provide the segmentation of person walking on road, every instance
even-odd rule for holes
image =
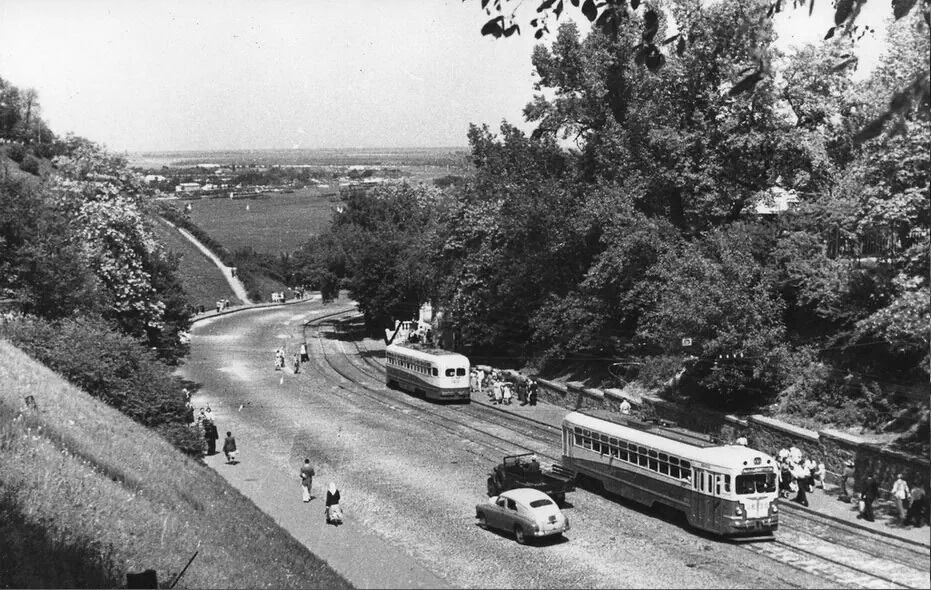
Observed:
[[[210,420],[203,420],[204,436],[207,443],[207,455],[211,456],[216,454],[216,442],[219,438],[217,429],[214,423]]]
[[[232,464],[236,461],[237,447],[235,439],[230,431],[227,431],[223,446],[223,451],[227,460],[227,464]]]
[[[312,481],[315,471],[309,459],[305,459],[304,465],[300,468],[300,474],[302,490],[302,498],[305,503],[309,502],[313,497],[311,492],[312,486]]]
[[[300,349],[300,361],[303,363],[309,362],[309,356],[307,347],[306,342],[301,344]]]
[[[906,506],[909,496],[909,488],[907,483],[904,478],[902,473],[899,473],[892,487],[892,494],[898,514],[899,522],[904,524],[906,516]]]
[[[340,506],[340,493],[334,482],[330,482],[328,485],[325,503],[325,516],[327,524],[333,524],[337,526],[342,524],[342,514]]]

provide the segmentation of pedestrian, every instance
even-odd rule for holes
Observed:
[[[512,395],[512,388],[510,382],[505,382],[502,387],[502,393],[503,403],[507,405],[511,405]]]
[[[217,313],[220,313],[222,304],[220,300],[216,301],[216,309]]]
[[[528,398],[528,402],[530,406],[535,406],[537,402],[537,384],[535,380],[532,380],[529,387]]]
[[[302,363],[309,362],[309,357],[306,342],[301,344],[300,351],[300,359]]]
[[[631,405],[626,398],[622,398],[619,409],[622,415],[630,415],[631,411]]]
[[[854,461],[849,459],[844,462],[844,468],[842,473],[840,482],[841,492],[838,499],[846,503],[849,503],[855,486],[855,478]]]
[[[235,439],[229,430],[224,441],[223,450],[227,460],[227,464],[231,464],[236,461],[237,447]]]
[[[209,420],[205,420],[203,423],[204,430],[204,434],[207,444],[207,455],[211,456],[216,454],[216,442],[218,439],[218,431],[213,422]]]
[[[327,524],[333,524],[337,526],[342,524],[342,512],[340,506],[340,493],[334,482],[330,482],[328,485],[325,503],[325,516]]]
[[[922,527],[922,520],[926,498],[926,494],[920,479],[915,481],[910,492],[910,503],[907,512],[905,522],[905,526],[911,525],[918,527]]]
[[[492,388],[494,401],[495,404],[500,405],[503,399],[503,393],[502,386],[501,382],[497,381],[493,382]]]
[[[527,383],[525,379],[521,379],[517,384],[517,398],[521,406],[526,405],[527,401]]]
[[[910,493],[909,492],[909,487],[901,472],[899,473],[894,483],[891,491],[896,507],[900,524],[904,524],[906,515],[906,509]]]
[[[300,358],[298,354],[294,354],[292,359],[293,365],[293,370],[294,374],[298,374],[300,370],[300,362],[301,364]]]
[[[736,439],[735,444],[741,446],[747,446],[748,444],[748,440],[745,436],[741,436]]]
[[[800,463],[794,463],[791,473],[797,484],[798,491],[796,496],[792,501],[807,507],[809,504],[807,500],[807,493],[809,489],[808,479],[810,475],[809,471]]]
[[[304,465],[300,468],[300,474],[302,490],[302,498],[305,503],[309,502],[313,497],[311,493],[312,489],[312,481],[315,471],[311,464],[309,459],[305,459]]]
[[[878,485],[871,473],[866,479],[863,485],[863,491],[861,492],[860,509],[860,517],[868,521],[873,522],[875,518],[872,504],[878,497]]]

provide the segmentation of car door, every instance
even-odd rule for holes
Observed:
[[[499,496],[494,504],[490,505],[487,511],[487,526],[495,528],[505,528],[504,520],[504,516],[506,509],[506,498]]]
[[[521,515],[516,501],[511,498],[507,498],[505,517],[505,521],[502,523],[504,528],[508,530],[512,530],[516,524],[522,523],[524,519]]]

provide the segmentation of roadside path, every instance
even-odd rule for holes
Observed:
[[[247,305],[252,303],[241,281],[232,274],[233,267],[226,266],[215,254],[188,231],[179,227],[166,219],[162,218],[166,223],[177,231],[194,245],[217,266],[227,281],[230,287],[236,296]]]

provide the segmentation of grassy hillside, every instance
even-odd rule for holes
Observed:
[[[348,588],[349,584],[205,465],[181,455],[163,439],[69,384],[7,342],[0,340],[0,487],[0,587],[112,587],[125,585],[125,573],[156,569],[160,585],[166,588],[195,552],[199,552],[177,587],[319,587]],[[37,407],[31,410],[23,400],[32,395]]]
[[[180,210],[185,203],[192,202],[191,220],[231,252],[246,248],[252,248],[257,252],[274,254],[293,251],[313,235],[321,233],[328,228],[335,204],[327,197],[318,195],[310,189],[289,194],[279,194],[259,199],[210,199],[172,203]]]
[[[166,248],[182,256],[179,265],[178,274],[188,299],[191,304],[196,306],[203,305],[208,309],[212,308],[219,299],[228,299],[233,305],[240,304],[239,300],[230,288],[228,283],[214,263],[189,241],[176,230],[159,218],[152,224],[159,240]]]

